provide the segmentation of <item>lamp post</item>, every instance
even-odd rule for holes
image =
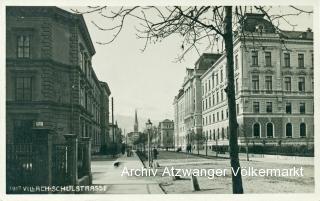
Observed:
[[[150,120],[149,118],[146,124],[146,125],[148,132],[148,167],[151,167],[150,161],[151,163],[150,159],[151,157],[150,146],[150,131],[152,127],[152,122]]]

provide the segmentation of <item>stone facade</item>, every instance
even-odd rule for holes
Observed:
[[[174,99],[174,106],[175,136],[175,140],[176,146],[184,149],[189,144],[193,144],[193,139],[197,136],[202,135],[202,126],[201,115],[202,111],[201,104],[202,99],[201,94],[201,82],[200,78],[203,73],[222,55],[218,54],[210,54],[204,53],[196,62],[194,68],[186,68],[186,74],[182,87],[179,91],[178,95]]]
[[[64,141],[63,134],[72,133],[85,137],[91,137],[93,152],[99,152],[101,145],[105,142],[108,131],[108,98],[111,92],[106,83],[101,83],[97,78],[91,64],[91,58],[96,53],[82,15],[73,14],[55,7],[30,7],[7,7],[6,26],[6,79],[7,88],[6,92],[7,112],[7,143],[15,143],[27,138],[30,133],[23,131],[35,126],[39,126],[51,129],[56,133],[54,140],[58,142]]]
[[[277,32],[271,28],[271,24],[260,14],[247,14],[244,18],[244,25],[242,28],[244,35],[248,36],[244,39],[240,34],[235,36],[234,45],[234,61],[237,114],[237,118],[239,126],[239,143],[243,143],[248,139],[253,142],[260,142],[263,140],[267,143],[276,143],[280,141],[284,143],[313,143],[314,131],[314,114],[313,110],[314,106],[313,95],[313,33],[309,30],[305,32],[291,31],[285,31]],[[224,90],[227,86],[226,71],[226,58],[224,54],[201,76],[202,92],[202,112],[203,134],[208,137],[208,145],[221,144],[228,144],[229,129],[228,126],[228,114],[227,99]]]

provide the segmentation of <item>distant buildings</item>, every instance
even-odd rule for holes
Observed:
[[[107,143],[109,130],[108,120],[109,112],[109,97],[111,93],[107,83],[99,81],[92,67],[91,58],[95,54],[95,50],[82,15],[73,14],[56,7],[40,7],[7,7],[6,28],[7,37],[6,42],[6,99],[7,143],[30,143],[34,127],[41,127],[51,129],[54,134],[54,142],[58,143],[64,140],[63,134],[73,134],[90,137],[92,141],[92,152],[98,152]]]
[[[186,145],[192,143],[195,135],[200,135],[202,132],[202,120],[201,116],[202,112],[201,103],[202,99],[201,94],[201,82],[200,78],[203,73],[222,55],[218,54],[203,54],[198,60],[195,64],[194,68],[186,70],[186,75],[183,82],[182,87],[179,91],[178,95],[174,98],[174,108],[175,136],[175,140],[176,146],[185,148]]]
[[[263,18],[264,14],[247,14],[242,20],[244,34],[251,34],[245,39],[235,32],[234,47],[234,63],[237,119],[239,126],[238,132],[239,138],[239,143],[252,142],[261,143],[276,144],[280,143],[297,144],[313,143],[314,133],[314,116],[313,81],[314,77],[313,70],[313,34],[310,29],[305,32],[291,31],[276,32],[271,23]],[[175,129],[176,145],[184,147],[188,142],[188,130],[197,124],[197,121],[189,122],[190,110],[190,103],[195,105],[191,108],[191,116],[197,107],[201,107],[201,122],[197,127],[202,130],[202,136],[208,140],[208,145],[227,145],[229,136],[228,119],[229,114],[225,89],[227,85],[226,72],[226,55],[221,55],[200,75],[201,89],[201,95],[190,92],[184,86],[174,99]],[[187,77],[198,69],[187,69]],[[188,93],[190,93],[190,99],[186,98]],[[193,92],[198,88],[193,87]]]
[[[134,126],[133,132],[131,132],[127,133],[127,142],[129,146],[135,145],[134,144],[138,139],[140,135],[141,134],[143,133],[139,132],[139,124],[138,119],[137,110],[135,110],[135,117],[134,124],[133,128]]]
[[[171,120],[166,119],[160,122],[159,123],[157,137],[158,135],[158,145],[163,148],[174,148],[174,122]]]

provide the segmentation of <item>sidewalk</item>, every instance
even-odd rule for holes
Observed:
[[[105,192],[98,192],[96,193],[115,194],[163,194],[163,192],[159,186],[159,184],[155,181],[150,180],[143,177],[127,176],[121,176],[124,166],[128,169],[140,169],[144,166],[138,157],[135,152],[131,157],[123,156],[118,157],[120,158],[100,161],[92,161],[91,166],[93,177],[93,185],[103,185],[107,187]],[[113,163],[117,161],[120,163],[119,167],[115,167]]]

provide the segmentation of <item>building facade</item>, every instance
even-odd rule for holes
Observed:
[[[157,140],[159,144],[158,145],[163,148],[174,148],[174,124],[173,120],[166,119],[160,122],[159,121],[158,132],[159,130],[158,136],[158,140]]]
[[[6,28],[6,85],[6,100],[7,124],[6,129],[7,143],[26,143],[30,142],[33,127],[37,126],[47,128],[55,132],[54,141],[58,143],[64,140],[63,134],[73,134],[90,137],[92,141],[92,151],[98,152],[106,142],[108,133],[108,102],[110,90],[107,84],[99,81],[92,67],[91,58],[95,54],[95,50],[82,15],[74,14],[55,7],[31,7],[7,7]]]
[[[202,112],[201,104],[202,98],[201,93],[201,82],[200,78],[203,73],[207,71],[210,66],[222,55],[218,54],[212,54],[204,53],[196,62],[194,68],[186,68],[186,75],[183,82],[182,87],[179,91],[178,95],[174,99],[174,107],[175,135],[175,140],[176,146],[185,149],[188,144],[194,144],[193,142],[196,136],[200,136],[202,133],[202,120],[201,116]]]
[[[239,143],[252,142],[274,144],[281,143],[296,144],[313,143],[314,129],[313,73],[313,34],[310,29],[304,32],[294,31],[276,31],[270,22],[264,19],[264,14],[247,14],[242,20],[242,34],[235,35],[234,44],[234,60],[236,103],[237,120],[239,125],[238,129]],[[226,93],[224,91],[227,85],[226,72],[226,58],[224,54],[201,76],[202,92],[202,114],[203,134],[207,137],[209,145],[222,144],[228,144],[229,131],[228,124],[228,110]]]

